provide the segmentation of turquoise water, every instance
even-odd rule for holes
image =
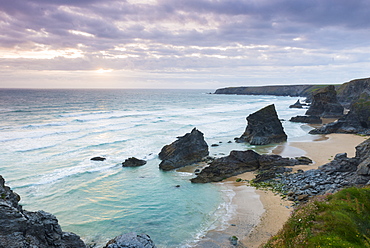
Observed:
[[[21,204],[29,211],[43,210],[55,214],[64,231],[71,231],[77,233],[88,243],[96,243],[101,246],[114,236],[131,231],[142,232],[149,234],[158,247],[189,247],[207,230],[221,224],[230,216],[229,205],[233,193],[219,184],[191,184],[188,180],[195,175],[185,172],[163,172],[158,169],[160,161],[157,155],[163,146],[172,142],[195,127],[202,131],[208,144],[218,143],[219,147],[210,147],[210,156],[222,156],[234,149],[255,148],[245,144],[229,143],[233,138],[241,135],[246,127],[245,116],[271,103],[275,103],[280,118],[288,120],[292,116],[304,114],[305,110],[287,108],[298,98],[270,96],[242,96],[205,94],[211,90],[9,90],[2,89],[0,93],[0,114],[1,118],[0,135],[0,173],[15,192],[21,195]],[[302,137],[306,132],[301,124],[283,121],[284,128],[290,138]],[[132,156],[147,160],[147,165],[137,168],[122,168],[121,163],[127,158]],[[102,156],[108,159],[103,162],[90,161],[94,156]]]

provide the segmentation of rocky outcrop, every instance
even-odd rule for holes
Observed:
[[[339,87],[337,89],[337,97],[339,102],[344,106],[348,108],[350,107],[352,103],[357,101],[362,98],[365,98],[365,96],[370,96],[370,78],[365,78],[363,79],[356,79],[349,82],[347,82],[343,84]]]
[[[211,162],[209,166],[204,168],[195,178],[191,179],[191,182],[195,183],[199,183],[216,182],[221,181],[229,177],[237,175],[246,172],[258,170],[268,170],[274,167],[292,166],[299,164],[308,164],[311,160],[304,158],[284,158],[278,155],[261,155],[251,150],[246,151],[231,151],[229,155],[225,157],[218,158]]]
[[[300,108],[300,109],[307,106],[306,104],[302,104],[299,99],[296,101],[297,102],[289,106],[289,108]]]
[[[333,85],[329,85],[313,94],[313,100],[309,108],[306,113],[306,115],[310,115],[324,117],[328,118],[333,117],[338,117],[343,115],[344,109],[342,105],[338,102],[336,95],[335,87]]]
[[[20,199],[19,195],[13,192],[9,187],[5,186],[5,182],[2,176],[0,176],[0,247],[13,248],[33,247],[42,248],[51,248],[55,247],[62,248],[78,248],[86,247],[83,241],[76,234],[65,232],[63,232],[55,216],[49,213],[43,211],[31,212],[22,209],[22,207],[18,203]]]
[[[287,136],[284,131],[283,127],[280,121],[276,112],[274,104],[272,104],[248,116],[247,119],[248,124],[245,131],[240,138],[235,138],[236,142],[247,142],[253,145],[266,145],[266,144],[283,142],[287,140]]]
[[[144,160],[138,159],[134,157],[132,157],[127,159],[122,163],[122,167],[136,167],[145,165],[147,162]]]
[[[148,235],[144,234],[137,234],[134,232],[130,233],[129,233],[118,236],[108,242],[104,248],[156,248],[155,244],[154,243]]]
[[[358,100],[351,105],[349,113],[340,118],[336,121],[322,126],[322,127],[312,130],[308,133],[313,134],[318,134],[341,133],[346,133],[359,134],[370,135],[370,97],[368,98]]]
[[[282,186],[282,190],[287,196],[289,200],[296,201],[305,201],[315,195],[322,195],[328,193],[333,193],[344,187],[361,185],[365,185],[369,184],[370,180],[370,138],[360,144],[356,148],[356,156],[352,158],[348,158],[346,153],[338,153],[332,161],[319,167],[319,169],[291,174],[283,174],[273,180],[278,182]]]
[[[204,157],[208,156],[209,152],[207,143],[205,142],[203,133],[195,128],[190,132],[181,137],[178,137],[178,139],[169,145],[164,146],[159,154],[159,157],[162,161],[159,166],[161,169],[166,171],[175,169],[201,161]]]
[[[318,116],[295,116],[297,117],[293,117],[288,121],[295,122],[303,123],[316,124],[320,124],[322,123],[322,119]]]

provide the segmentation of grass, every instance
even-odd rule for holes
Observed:
[[[345,248],[370,247],[370,187],[359,188],[351,187],[340,191],[334,194],[315,197],[307,203],[296,208],[292,215],[278,234],[270,239],[264,248],[274,248],[285,247],[289,248],[310,247],[341,247]]]

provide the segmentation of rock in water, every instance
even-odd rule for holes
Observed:
[[[155,244],[154,243],[148,235],[144,234],[137,234],[134,232],[130,233],[129,233],[118,236],[108,242],[104,248],[156,248]]]
[[[178,139],[169,145],[164,146],[159,154],[159,157],[162,161],[159,166],[161,169],[166,171],[175,169],[201,161],[204,157],[208,156],[209,152],[207,143],[205,142],[203,133],[195,128],[190,132],[181,137],[178,137]]]
[[[306,113],[306,115],[311,115],[329,118],[332,117],[339,117],[343,115],[344,107],[338,102],[336,93],[335,88],[332,84],[328,86],[319,90],[315,93],[314,92],[312,103]]]
[[[295,102],[297,103],[293,103],[295,104],[289,106],[289,108],[304,108],[302,107],[307,105],[302,104],[299,99]]]
[[[236,142],[248,142],[253,145],[264,145],[272,143],[277,143],[282,142],[287,140],[287,136],[285,133],[281,123],[276,112],[274,104],[272,104],[248,116],[247,119],[248,124],[244,133],[240,138],[235,138]]]
[[[0,247],[13,248],[29,247],[46,248],[71,248],[84,248],[86,247],[83,241],[76,234],[65,232],[63,232],[55,216],[49,213],[43,211],[31,212],[22,209],[22,207],[18,203],[20,199],[19,195],[13,192],[9,187],[5,186],[5,181],[0,174]]]
[[[96,161],[104,161],[107,159],[103,157],[94,157],[89,160]]]
[[[124,167],[135,167],[142,166],[146,164],[146,161],[145,160],[141,160],[134,157],[132,157],[127,159],[122,163],[123,168]]]

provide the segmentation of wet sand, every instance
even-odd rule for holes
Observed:
[[[238,178],[246,180],[251,180],[255,176],[253,172],[248,172],[225,180],[223,183],[230,187],[236,192],[232,202],[236,209],[235,215],[231,219],[228,226],[223,230],[210,230],[196,247],[234,247],[228,239],[232,236],[238,237],[238,247],[242,247],[255,248],[259,247],[280,230],[289,217],[292,210],[292,202],[284,200],[270,191],[256,190],[252,187],[247,186],[247,182],[234,182]],[[306,156],[312,159],[314,163],[310,165],[304,165],[294,166],[294,171],[300,169],[304,170],[315,169],[333,159],[336,154],[346,152],[349,157],[355,157],[355,147],[368,138],[356,135],[348,134],[331,134],[327,135],[308,135],[297,140],[293,139],[283,144],[276,146],[271,152],[286,157]]]

